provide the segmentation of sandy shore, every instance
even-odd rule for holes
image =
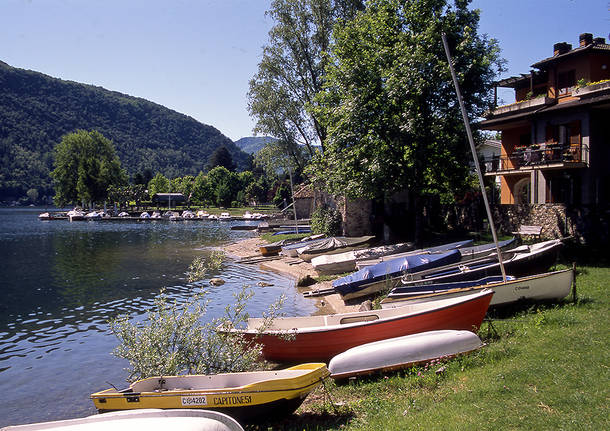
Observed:
[[[262,269],[280,273],[294,277],[296,281],[308,275],[312,277],[318,276],[312,265],[303,261],[296,263],[294,258],[289,258],[281,257],[278,259],[270,260],[260,263],[253,264],[258,266]],[[349,305],[345,304],[340,295],[336,293],[312,298],[318,310],[317,314],[330,314],[347,312],[359,310],[360,305]],[[258,237],[243,240],[223,247],[223,249],[228,256],[238,259],[252,257],[261,257],[259,250],[260,245],[267,243]],[[298,289],[303,292],[309,290],[331,288],[331,281],[325,281],[314,285]]]

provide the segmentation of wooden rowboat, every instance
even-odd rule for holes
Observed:
[[[333,357],[328,365],[332,378],[338,380],[360,375],[366,375],[379,372],[401,369],[424,363],[440,358],[446,358],[470,352],[480,348],[483,344],[477,335],[469,331],[459,330],[442,330],[438,331],[430,331],[369,343],[352,348]]]
[[[477,330],[482,322],[493,294],[492,290],[487,289],[463,297],[410,305],[400,308],[375,310],[329,315],[283,318],[276,318],[269,327],[263,327],[267,322],[261,318],[249,318],[246,329],[231,328],[230,330],[244,333],[249,340],[262,344],[264,358],[279,362],[286,361],[291,362],[304,360],[325,361],[346,350],[362,344],[426,331],[447,329],[464,330]]]
[[[166,409],[198,409],[217,410],[242,421],[255,420],[272,411],[273,415],[292,413],[301,404],[305,397],[327,377],[329,373],[324,363],[307,363],[282,370],[219,374],[215,375],[193,375],[153,377],[134,382],[125,390],[109,389],[90,395],[96,407],[100,412],[133,409],[159,408]]]
[[[397,288],[390,292],[387,298],[381,301],[382,308],[389,308],[400,307],[410,303],[431,301],[471,294],[472,292],[484,289],[491,289],[495,292],[489,306],[503,305],[523,300],[533,300],[537,301],[562,299],[570,293],[574,277],[573,269],[567,269],[558,271],[511,279],[506,281],[496,281],[487,283],[477,282],[465,282],[447,283]]]
[[[104,430],[125,431],[145,430],[150,431],[166,431],[170,429],[174,431],[243,431],[242,426],[234,419],[222,413],[204,410],[187,410],[183,409],[177,410],[144,409],[135,411],[127,411],[108,413],[101,415],[96,414],[88,417],[5,427],[0,431],[96,431]]]

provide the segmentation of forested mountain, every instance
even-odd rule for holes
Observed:
[[[254,155],[268,143],[276,140],[277,139],[269,136],[263,136],[261,137],[245,137],[235,141],[235,145],[243,151],[249,154]]]
[[[52,168],[52,150],[64,134],[80,129],[89,130],[95,129],[112,141],[123,166],[130,176],[148,169],[154,173],[161,172],[168,177],[195,175],[204,168],[209,156],[220,146],[224,145],[229,150],[238,169],[245,169],[249,163],[249,155],[243,152],[228,138],[215,128],[201,123],[192,118],[146,100],[107,90],[103,88],[54,78],[40,73],[12,67],[0,61],[0,201],[23,197],[29,189],[36,189],[40,197],[53,193],[49,173]]]

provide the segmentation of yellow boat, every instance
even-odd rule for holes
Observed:
[[[192,375],[152,377],[134,382],[124,390],[108,389],[92,394],[91,398],[100,413],[119,410],[160,408],[165,409],[183,409],[188,408],[220,411],[242,421],[254,420],[272,411],[274,416],[282,413],[289,414],[298,408],[307,395],[321,383],[323,379],[329,376],[329,372],[324,363],[305,363],[282,370],[218,374],[214,375]]]

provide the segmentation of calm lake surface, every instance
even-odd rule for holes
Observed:
[[[182,222],[94,221],[40,221],[37,217],[43,208],[0,208],[0,395],[0,426],[87,416],[96,412],[89,397],[91,393],[110,387],[109,382],[118,387],[126,387],[126,362],[110,355],[118,341],[108,330],[107,320],[118,314],[128,314],[136,319],[144,314],[162,287],[173,298],[183,302],[195,287],[186,282],[186,272],[194,257],[208,254],[212,248],[252,236],[249,232],[230,230],[231,222],[186,221]],[[249,315],[258,316],[283,293],[287,296],[283,311],[288,315],[308,315],[315,311],[314,302],[299,295],[292,278],[260,270],[255,266],[239,264],[227,259],[220,273],[208,276],[221,276],[227,283],[221,287],[209,287],[208,319],[222,315],[225,305],[233,301],[233,294],[248,284],[256,292],[248,306]],[[260,280],[273,285],[269,287],[257,287]]]

